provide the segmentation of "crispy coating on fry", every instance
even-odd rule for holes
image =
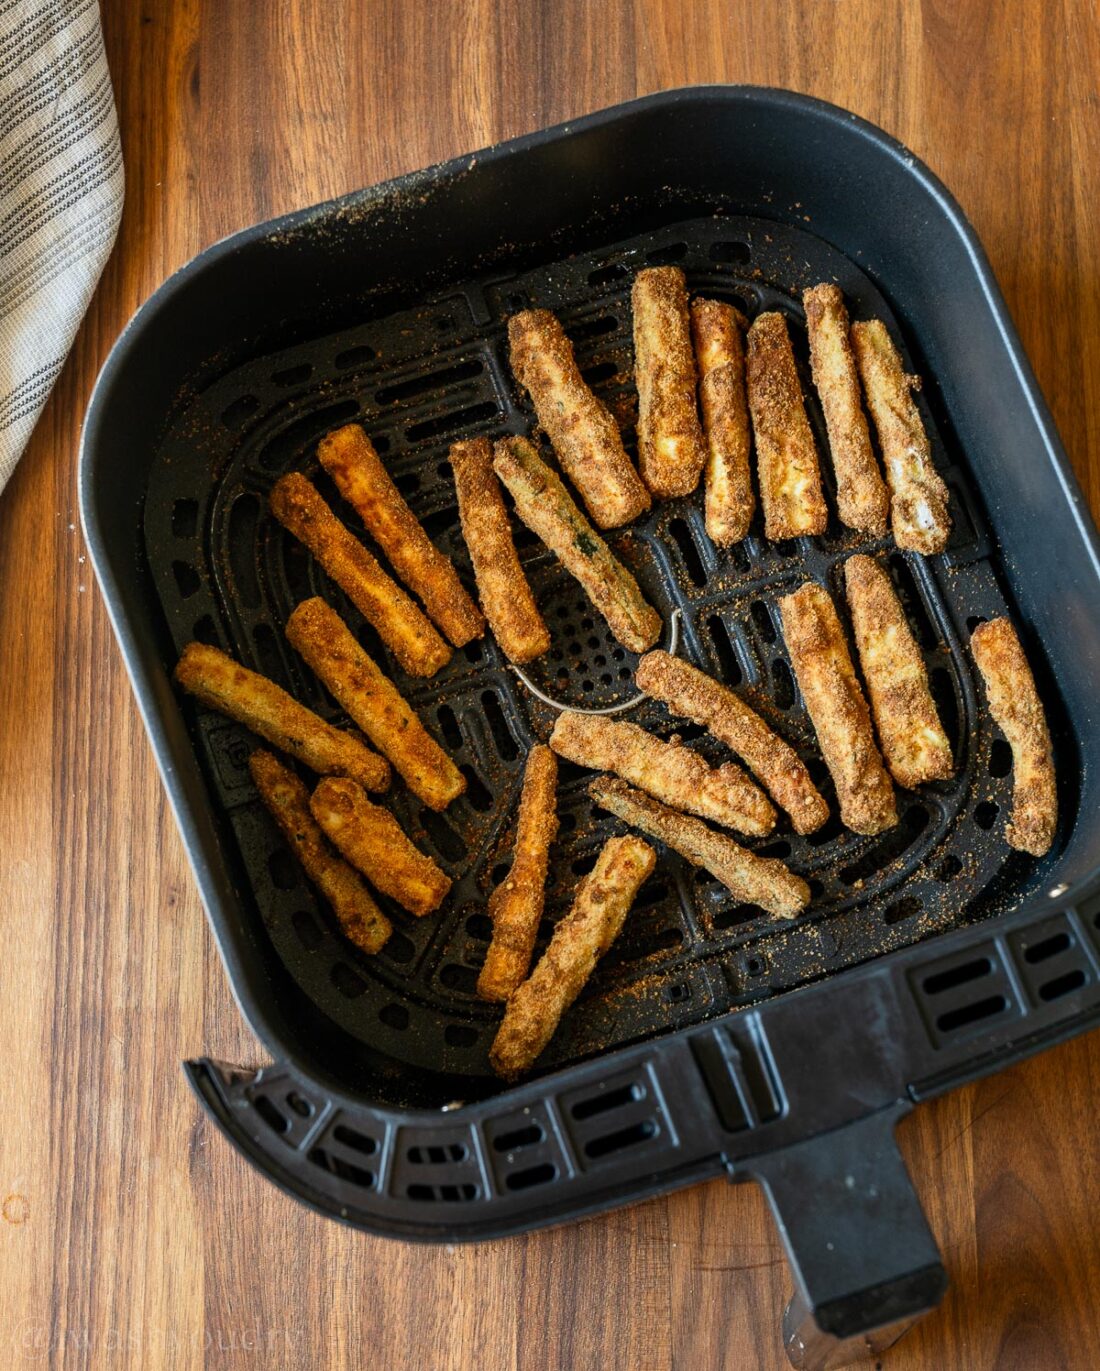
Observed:
[[[557,926],[546,951],[530,977],[513,992],[489,1054],[490,1065],[501,1077],[512,1079],[530,1068],[549,1042],[566,1009],[574,1002],[597,963],[618,935],[638,891],[657,863],[653,849],[639,837],[627,835],[610,839],[601,850],[594,868],[579,886],[570,912]]]
[[[694,864],[707,870],[725,885],[739,901],[756,905],[775,916],[793,918],[809,904],[810,887],[776,858],[762,858],[723,835],[715,832],[700,820],[683,814],[655,800],[617,778],[601,776],[589,784],[589,793],[597,804],[633,827],[662,842]]]
[[[428,614],[456,648],[485,633],[485,619],[461,583],[450,560],[435,548],[387,473],[372,443],[360,425],[351,423],[323,437],[318,446],[318,456],[343,496],[355,509],[403,582],[420,598]]]
[[[450,452],[463,534],[472,561],[482,607],[500,647],[511,661],[523,665],[549,650],[550,635],[534,599],[517,555],[498,481],[492,466],[492,444],[486,437],[452,443]]]
[[[423,916],[436,910],[450,889],[452,882],[433,860],[414,845],[388,810],[371,802],[359,785],[345,778],[328,778],[319,784],[310,798],[310,811],[325,834],[351,865],[358,869],[377,890],[395,900],[412,915]]]
[[[618,426],[608,408],[595,396],[585,382],[576,363],[573,348],[558,319],[548,310],[526,310],[511,317],[508,322],[511,367],[518,381],[529,393],[540,425],[549,437],[563,469],[579,492],[594,523],[603,530],[631,522],[651,506],[650,495],[626,453]]]
[[[476,986],[479,997],[492,1001],[505,1001],[527,975],[544,906],[549,850],[558,829],[556,810],[557,758],[545,744],[536,744],[528,755],[522,789],[512,866],[506,878],[492,893],[487,907],[493,926],[491,942]]]
[[[637,429],[640,473],[648,489],[660,499],[689,494],[696,488],[707,456],[696,405],[696,381],[684,271],[671,265],[641,270],[634,279],[632,293],[635,375],[639,404]]]
[[[1056,780],[1049,729],[1030,667],[1013,624],[1005,617],[979,624],[971,638],[971,651],[984,679],[990,712],[1011,746],[1014,770],[1012,815],[1006,827],[1006,840],[1012,848],[1043,857],[1052,845],[1057,822]]]
[[[790,659],[825,760],[835,784],[842,821],[855,832],[871,836],[898,823],[892,785],[875,742],[869,711],[847,649],[841,625],[831,598],[822,587],[810,581],[778,601]]]
[[[930,692],[925,663],[888,574],[874,558],[856,554],[845,563],[846,594],[862,670],[880,743],[890,772],[898,784],[909,789],[929,780],[950,778],[954,768],[952,752]]]
[[[532,444],[526,438],[516,437],[499,440],[494,447],[494,469],[513,496],[517,514],[544,542],[586,591],[598,611],[603,615],[617,640],[630,651],[641,652],[654,645],[661,633],[661,618],[645,600],[635,578],[618,560],[582,514],[555,473],[543,462]]]
[[[390,782],[389,764],[363,744],[360,739],[325,722],[267,678],[244,667],[217,648],[193,641],[186,646],[175,670],[175,680],[203,703],[233,718],[319,774],[347,775],[371,791],[385,790]]]
[[[836,483],[838,515],[844,524],[879,537],[886,532],[890,503],[889,493],[881,475],[871,445],[867,422],[860,403],[860,387],[849,339],[849,319],[842,292],[836,284],[822,283],[803,292],[813,378],[823,408]]]
[[[337,613],[317,596],[299,604],[287,621],[286,637],[373,744],[388,758],[414,794],[432,809],[441,810],[466,789],[466,779],[422,724],[418,716],[357,641]]]
[[[765,723],[761,717],[733,691],[686,662],[659,649],[644,655],[636,671],[636,684],[642,692],[667,704],[670,710],[706,727],[711,733],[733,750],[761,780],[775,801],[790,814],[795,831],[804,835],[820,827],[828,816],[828,808],[797,753]]]
[[[665,803],[757,837],[771,832],[775,822],[775,810],[767,798],[738,765],[730,761],[713,770],[700,755],[677,741],[666,742],[634,724],[602,716],[563,711],[557,718],[549,744],[560,755],[580,766],[613,772]]]
[[[270,493],[271,512],[311,552],[334,582],[341,587],[395,655],[402,668],[412,676],[431,676],[451,659],[451,650],[421,610],[338,518],[305,475],[293,471],[279,479]]]
[[[343,860],[332,853],[310,811],[308,790],[301,780],[271,753],[258,749],[249,757],[249,770],[262,800],[281,830],[309,878],[330,903],[346,937],[366,953],[373,954],[381,950],[392,932],[392,925],[376,904],[357,872]]]
[[[745,538],[756,506],[750,473],[750,425],[745,388],[744,348],[741,333],[743,318],[733,306],[717,300],[697,299],[691,303],[691,323],[699,380],[699,396],[707,447],[705,474],[705,527],[712,541],[726,547]]]
[[[786,321],[781,313],[769,312],[759,315],[749,328],[746,372],[747,392],[756,446],[758,477],[767,539],[776,540],[824,533],[827,522],[827,509],[822,492],[818,456],[806,412]]]
[[[849,333],[863,385],[867,405],[875,425],[891,496],[891,526],[897,546],[928,555],[944,551],[951,529],[948,489],[934,469],[929,441],[911,392],[920,385],[917,378],[905,375],[899,354],[881,320],[854,323]]]

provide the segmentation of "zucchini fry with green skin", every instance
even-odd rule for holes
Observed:
[[[684,271],[671,265],[641,270],[634,279],[632,294],[635,377],[639,403],[638,432],[639,467],[643,481],[654,495],[663,499],[689,494],[697,487],[707,456],[696,404],[696,378]]]
[[[971,638],[972,653],[984,680],[991,714],[1011,746],[1013,761],[1013,804],[1011,817],[1006,827],[1006,840],[1011,847],[1038,857],[1045,855],[1053,843],[1057,822],[1056,778],[1049,730],[1032,672],[1013,624],[1006,618],[998,618],[977,626]]]
[[[409,913],[421,918],[437,909],[450,889],[452,882],[433,860],[414,845],[388,810],[371,802],[360,786],[346,778],[328,778],[319,784],[310,798],[311,813],[323,832],[349,863],[364,875],[375,889],[397,901]]]
[[[287,621],[286,637],[372,743],[387,757],[415,795],[432,809],[442,810],[466,789],[466,779],[441,747],[428,733],[413,709],[356,640],[339,615],[318,596],[300,603]]]
[[[717,833],[700,820],[681,813],[648,796],[619,779],[603,776],[589,783],[589,794],[599,806],[680,854],[691,863],[708,871],[724,884],[740,902],[753,904],[778,917],[793,918],[810,903],[810,889],[806,882],[792,872],[778,858],[761,858],[723,834]]]
[[[362,426],[351,423],[323,437],[318,445],[318,459],[334,480],[342,495],[355,509],[403,582],[418,596],[430,617],[455,647],[460,647],[485,633],[485,619],[461,583],[450,560],[436,548],[394,484]]]
[[[311,812],[309,791],[300,779],[272,754],[258,749],[249,757],[249,770],[262,800],[281,830],[308,877],[329,902],[346,937],[367,954],[375,954],[384,946],[392,931],[392,925],[376,904],[357,872],[341,858],[333,854]]]
[[[335,515],[310,481],[299,472],[290,472],[274,484],[269,501],[272,513],[314,556],[331,579],[341,587],[394,654],[403,670],[414,676],[431,676],[451,659],[451,650],[411,597],[385,572],[375,558]]]
[[[759,315],[749,328],[746,371],[747,393],[756,447],[758,478],[768,540],[779,540],[824,533],[828,514],[822,491],[818,457],[805,406],[785,318],[780,312],[770,312]]]
[[[511,1080],[530,1068],[546,1047],[567,1008],[574,1002],[596,965],[618,935],[640,887],[656,866],[656,855],[649,845],[632,834],[610,839],[601,850],[594,868],[579,886],[570,912],[556,927],[550,943],[531,976],[513,992],[489,1054],[490,1065],[500,1076]]]
[[[550,635],[534,599],[517,555],[498,481],[492,467],[492,444],[486,437],[452,443],[449,454],[456,487],[462,531],[473,565],[481,604],[500,647],[510,661],[523,665],[549,650]]]
[[[522,789],[512,866],[507,876],[490,897],[487,909],[493,925],[491,942],[477,984],[478,996],[489,1001],[505,1001],[527,975],[544,906],[549,850],[559,827],[556,812],[557,758],[545,744],[536,744],[528,755]]]
[[[176,681],[204,704],[238,721],[275,746],[319,774],[349,776],[370,791],[386,790],[391,776],[389,764],[351,733],[333,727],[297,701],[271,680],[240,665],[221,650],[195,641],[186,646],[174,672]]]
[[[790,660],[814,728],[822,755],[834,780],[842,823],[859,834],[872,835],[894,826],[898,821],[893,788],[874,738],[870,713],[850,657],[840,621],[830,596],[819,584],[808,582],[778,601]]]
[[[698,298],[691,303],[691,322],[699,379],[699,395],[707,447],[705,474],[705,527],[710,538],[722,547],[741,541],[747,533],[756,505],[750,474],[750,425],[745,388],[745,360],[741,329],[744,323],[738,311],[726,302]]]
[[[577,367],[572,346],[557,318],[548,310],[526,310],[508,320],[511,368],[518,381],[529,392],[540,427],[547,433],[563,469],[577,489],[594,523],[601,529],[617,527],[632,521],[651,507],[650,495],[625,451],[618,425],[608,408],[592,393]]]
[[[934,468],[929,440],[911,392],[920,382],[904,372],[899,354],[881,320],[853,323],[850,337],[863,385],[867,405],[875,425],[891,496],[891,527],[897,546],[928,555],[943,552],[951,530],[948,489]]]
[[[860,401],[860,386],[849,338],[849,319],[842,292],[836,284],[822,283],[803,292],[813,378],[823,408],[836,483],[837,509],[841,521],[848,526],[880,537],[886,532],[890,506],[889,493],[881,475],[871,445],[867,423]]]
[[[954,773],[953,755],[930,692],[925,663],[888,574],[874,558],[856,554],[845,563],[846,594],[861,666],[879,739],[890,772],[897,784],[910,789],[930,780],[947,779]]]
[[[645,600],[633,575],[621,564],[575,504],[557,475],[542,461],[530,440],[515,436],[497,441],[494,448],[494,470],[512,494],[518,516],[551,550],[585,590],[619,642],[631,651],[641,652],[656,644],[663,628],[659,615]]]
[[[591,769],[611,771],[665,803],[756,837],[771,833],[777,815],[768,798],[733,761],[712,769],[701,755],[678,742],[666,742],[634,724],[602,716],[565,711],[559,715],[550,737],[550,746],[569,761]]]
[[[650,697],[663,701],[671,711],[706,727],[711,733],[733,750],[761,780],[774,801],[790,814],[795,831],[803,835],[818,829],[828,817],[828,808],[797,753],[765,723],[763,719],[734,692],[685,661],[658,649],[643,656],[635,675],[637,687]]]

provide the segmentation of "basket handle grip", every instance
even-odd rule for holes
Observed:
[[[936,1245],[894,1138],[894,1127],[904,1108],[899,1105],[750,1162],[751,1171],[766,1190],[795,1278],[795,1292],[783,1315],[784,1348],[792,1365],[810,1371],[846,1364],[891,1345],[923,1314],[941,1302],[948,1280]]]

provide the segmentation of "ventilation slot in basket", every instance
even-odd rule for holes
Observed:
[[[628,1104],[643,1099],[645,1092],[640,1084],[634,1082],[579,1101],[572,1105],[570,1112],[575,1120],[582,1121],[620,1108]]]

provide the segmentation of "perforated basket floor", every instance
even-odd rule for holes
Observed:
[[[633,452],[634,411],[629,296],[632,273],[650,262],[682,264],[691,290],[735,301],[750,315],[779,307],[791,321],[811,419],[824,454],[824,429],[809,379],[798,292],[820,279],[838,280],[856,317],[884,316],[895,338],[905,337],[872,284],[850,261],[808,233],[749,217],[697,219],[517,276],[482,279],[425,306],[238,366],[190,402],[163,443],[144,506],[146,550],[176,650],[193,637],[218,644],[336,722],[340,712],[283,640],[282,625],[299,599],[320,593],[338,608],[464,770],[469,791],[442,816],[424,810],[398,782],[388,800],[404,827],[455,879],[441,915],[417,921],[393,910],[396,931],[381,956],[367,959],[346,942],[302,875],[252,789],[245,763],[254,741],[242,728],[187,703],[211,790],[233,844],[246,905],[307,997],[348,1033],[401,1064],[473,1078],[488,1077],[487,1052],[500,1011],[477,1000],[473,989],[490,933],[485,900],[507,868],[523,756],[533,739],[546,739],[555,716],[515,678],[490,637],[471,645],[427,683],[405,677],[371,629],[266,510],[267,491],[285,470],[306,470],[353,529],[363,532],[315,462],[316,440],[337,424],[361,420],[425,528],[473,587],[446,454],[458,436],[528,431],[533,421],[510,378],[503,325],[509,313],[533,303],[559,312],[591,386],[614,408]],[[979,704],[965,639],[974,621],[1007,611],[996,562],[947,429],[937,419],[934,377],[927,377],[922,408],[939,468],[951,487],[954,532],[946,555],[927,561],[832,525],[823,538],[768,545],[757,524],[742,546],[720,554],[703,533],[700,495],[666,504],[610,540],[667,622],[674,607],[682,612],[682,655],[733,685],[799,749],[834,809],[833,794],[786,658],[775,607],[778,596],[811,577],[840,592],[840,567],[854,550],[884,553],[929,663],[933,688],[959,765],[953,781],[899,794],[900,825],[871,840],[841,830],[836,818],[806,839],[784,824],[756,850],[782,858],[810,881],[814,899],[802,918],[786,923],[736,903],[719,883],[665,851],[620,937],[539,1063],[541,1070],[702,1020],[1011,906],[1038,885],[1061,844],[1041,863],[1008,850],[1001,835],[1010,792],[1010,755]],[[543,690],[575,704],[600,705],[631,697],[634,657],[616,644],[582,592],[519,524],[516,542],[554,638],[551,652],[530,670]],[[622,826],[588,804],[587,772],[562,764],[557,842],[539,950],[604,839]],[[701,734],[648,703],[626,717],[666,735],[679,732],[716,761],[723,753]],[[1073,794],[1062,795],[1064,832],[1072,820]]]

